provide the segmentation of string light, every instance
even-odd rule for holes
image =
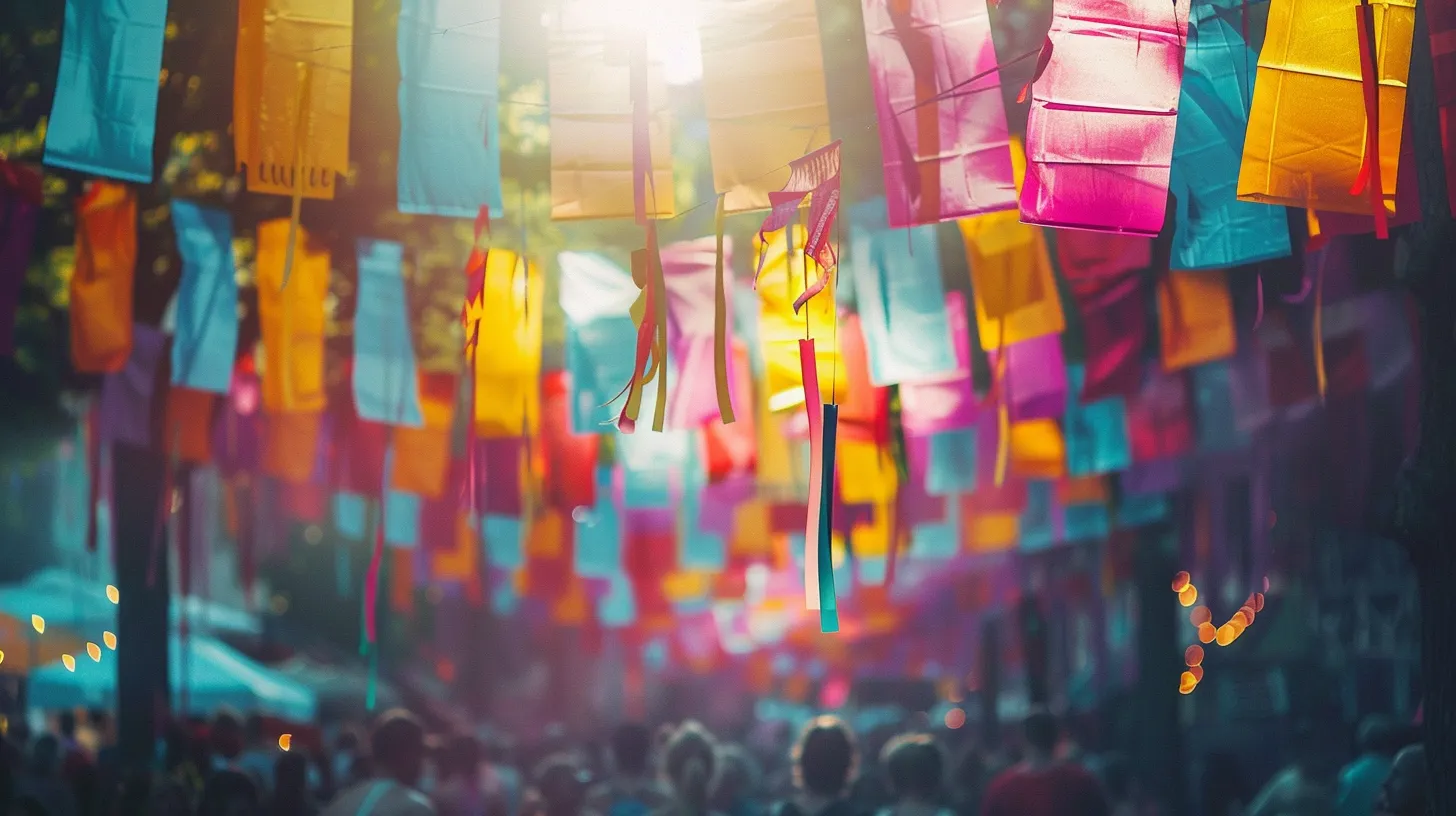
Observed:
[[[69,654],[62,654],[61,660],[66,669],[70,672],[74,673],[76,669],[76,662],[74,657]]]
[[[1250,594],[1244,603],[1227,622],[1220,626],[1214,627],[1211,610],[1206,606],[1198,606],[1189,613],[1189,622],[1197,628],[1197,638],[1201,644],[1217,643],[1219,647],[1227,647],[1237,640],[1254,621],[1264,605],[1263,593],[1255,592]],[[1203,663],[1206,654],[1202,646],[1196,644],[1186,647],[1184,657],[1187,670],[1180,674],[1179,690],[1182,695],[1191,694],[1204,677]],[[1187,571],[1179,571],[1174,577],[1171,586],[1182,606],[1191,607],[1197,602],[1198,592]],[[1267,591],[1269,583],[1267,576],[1263,579],[1263,588]]]
[[[109,601],[114,604],[119,604],[119,589],[114,585],[107,584],[106,589],[106,594]]]
[[[287,752],[291,750],[292,735],[289,733],[284,733],[279,736],[278,743],[279,747],[282,751]]]
[[[103,633],[103,642],[108,650],[115,650],[117,647],[117,636],[108,630]]]
[[[45,619],[36,613],[31,616],[31,625],[38,634],[43,634],[45,630]]]
[[[88,641],[86,645],[88,656],[95,662],[100,662],[102,654],[100,646],[94,642],[90,642]]]

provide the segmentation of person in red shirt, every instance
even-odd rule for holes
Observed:
[[[1055,760],[1055,751],[1060,735],[1059,725],[1054,715],[1044,709],[1036,709],[1023,721],[1026,759],[997,776],[992,782],[983,803],[982,816],[1109,816],[1109,806],[1103,793],[1094,777],[1080,766]]]

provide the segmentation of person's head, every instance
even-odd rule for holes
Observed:
[[[1393,757],[1404,744],[1399,738],[1401,729],[1391,718],[1381,715],[1369,715],[1361,721],[1357,734],[1357,739],[1360,752],[1366,754],[1373,754],[1386,757]]]
[[[1427,801],[1427,772],[1424,745],[1417,744],[1406,747],[1396,755],[1378,798],[1377,812],[1391,816],[1429,816],[1430,807]]]
[[[903,801],[930,802],[938,795],[942,783],[944,759],[940,748],[931,736],[924,734],[906,734],[896,737],[887,743],[881,754],[881,762],[887,773],[892,791],[897,798]]]
[[[663,756],[663,770],[680,805],[695,813],[704,813],[707,809],[711,783],[716,770],[716,749],[712,736],[697,722],[689,721],[679,726],[666,743]]]
[[[70,710],[60,712],[57,718],[57,725],[58,733],[65,739],[72,740],[76,737],[77,721],[74,712]]]
[[[535,774],[535,787],[543,803],[547,816],[575,816],[582,811],[591,777],[570,754],[556,754],[545,759],[537,768]]]
[[[352,727],[345,727],[339,732],[334,741],[334,750],[338,753],[352,755],[358,752],[360,741],[358,732]]]
[[[1034,757],[1045,760],[1052,757],[1061,734],[1059,724],[1055,716],[1047,709],[1038,707],[1027,715],[1023,722],[1023,736],[1027,747]]]
[[[439,764],[442,778],[460,777],[467,782],[477,781],[482,750],[480,742],[471,735],[457,735],[449,739],[445,744],[441,753]]]
[[[611,751],[614,768],[618,773],[629,776],[643,776],[647,774],[651,750],[654,742],[652,731],[644,725],[633,723],[626,723],[615,727],[610,738]]]
[[[718,772],[710,798],[715,809],[727,812],[739,799],[752,795],[759,785],[760,771],[753,759],[739,745],[721,746],[717,757]]]
[[[56,772],[59,768],[61,756],[60,743],[54,735],[45,734],[35,740],[31,750],[31,771],[38,776],[48,776]]]
[[[836,716],[820,716],[809,722],[804,729],[793,751],[793,761],[796,786],[811,794],[829,798],[838,797],[845,789],[857,763],[857,751],[854,739],[847,725]]]
[[[425,736],[423,727],[414,716],[403,710],[393,710],[382,715],[375,726],[371,740],[371,751],[376,772],[389,777],[412,788],[418,782],[422,772],[425,752]]]
[[[197,813],[213,816],[253,816],[258,813],[260,802],[259,792],[253,781],[245,774],[234,771],[226,771],[210,775],[205,783]]]
[[[306,797],[307,787],[307,760],[301,753],[285,752],[280,754],[275,762],[274,775],[274,789],[277,799],[292,802],[301,801]]]
[[[217,713],[211,722],[210,731],[213,752],[226,760],[234,760],[242,753],[245,746],[245,737],[242,720],[235,712],[224,710]]]

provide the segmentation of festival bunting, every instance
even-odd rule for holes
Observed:
[[[485,257],[484,288],[478,303],[468,304],[469,321],[484,327],[486,345],[474,356],[475,380],[474,414],[477,432],[482,438],[534,435],[539,423],[540,397],[539,386],[544,283],[539,267],[506,250],[490,249]]]
[[[307,483],[315,472],[322,434],[323,416],[322,412],[301,411],[293,412],[267,413],[264,427],[263,472],[293,486]]]
[[[485,207],[492,218],[503,215],[500,172],[499,75],[501,40],[501,0],[404,0],[399,11],[400,118],[401,124],[398,169],[398,209],[405,213],[473,219]]]
[[[263,350],[263,405],[271,413],[319,412],[325,407],[324,374],[324,338],[331,258],[328,249],[301,228],[292,247],[289,242],[294,233],[288,220],[276,219],[259,224],[257,232],[257,291]],[[285,293],[282,288],[285,272],[285,259],[291,248],[293,256],[292,284]]]
[[[235,66],[233,134],[238,167],[250,192],[318,199],[333,199],[337,177],[349,173],[349,132],[353,61],[353,0],[239,0],[237,53]]]
[[[1142,273],[1151,263],[1151,241],[1145,238],[1074,230],[1061,230],[1056,237],[1056,248],[1061,270],[1068,283],[1080,314],[1085,361],[1085,378],[1080,398],[1091,401],[1114,395],[1129,396],[1136,393],[1142,379],[1146,336],[1146,304]]]
[[[1220,269],[1196,272],[1171,271],[1158,280],[1158,307],[1163,367],[1170,371],[1232,356],[1236,350],[1236,333],[1233,321],[1232,303],[1225,272]]]
[[[410,310],[404,275],[404,245],[395,242],[360,238],[356,244],[358,267],[358,290],[354,329],[354,373],[352,382],[356,409],[360,418],[386,424],[417,428],[424,425],[417,385],[416,361],[411,334]]]
[[[570,375],[572,431],[579,434],[606,433],[617,414],[609,404],[632,373],[632,358],[621,351],[634,345],[637,331],[628,312],[638,293],[629,272],[602,255],[592,253],[562,252],[557,259],[560,275],[559,300],[566,322],[566,369]]]
[[[1028,175],[1020,196],[1021,218],[1025,223],[1156,236],[1164,221],[1184,56],[1184,39],[1190,1],[1128,0],[1057,0],[1038,75],[1033,81],[1027,124]]]
[[[7,214],[0,221],[0,357],[13,355],[15,348],[15,325],[20,293],[31,258],[31,252],[43,201],[41,173],[15,162],[0,159],[0,212]]]
[[[782,411],[798,406],[803,400],[797,341],[806,337],[815,339],[820,391],[826,401],[835,401],[836,388],[847,388],[848,382],[843,359],[835,342],[836,307],[832,296],[809,299],[796,316],[792,304],[807,291],[805,282],[823,274],[817,264],[797,250],[805,245],[807,231],[795,223],[787,231],[770,235],[768,240],[756,239],[754,245],[759,273],[757,287],[759,299],[759,338],[766,366],[765,383],[769,411]]]
[[[173,385],[221,394],[227,394],[236,353],[238,329],[238,290],[232,244],[233,236],[232,218],[227,211],[197,205],[189,201],[173,200],[171,214],[182,264],[182,272],[176,299],[176,328],[171,352]]]
[[[99,0],[66,0],[60,64],[51,114],[46,126],[45,165],[138,183],[150,183],[153,173],[153,147],[167,10],[167,0],[145,0],[120,4]]]
[[[930,0],[895,1],[862,0],[881,143],[889,225],[894,228],[926,224],[1017,207],[1009,149],[1009,137],[989,16],[983,3],[947,4]]]
[[[945,318],[951,343],[955,352],[956,367],[945,376],[930,382],[902,383],[900,389],[902,426],[907,437],[931,436],[972,427],[976,412],[976,401],[971,380],[970,340],[965,296],[962,292],[950,291],[945,294]]]
[[[1066,374],[1068,387],[1066,409],[1063,425],[1066,440],[1068,476],[1081,477],[1119,471],[1132,465],[1132,457],[1127,425],[1126,404],[1123,396],[1110,396],[1091,401],[1084,396],[1085,370],[1082,365],[1069,365]]]
[[[668,357],[672,364],[667,411],[667,426],[682,429],[704,426],[719,419],[715,365],[715,296],[717,269],[716,238],[711,237],[671,244],[662,248],[660,254],[667,297]],[[725,297],[724,343],[733,344],[732,311]],[[724,268],[732,270],[732,240],[724,238]],[[730,391],[735,378],[732,363],[726,366]]]
[[[446,480],[451,471],[451,433],[454,420],[459,380],[453,372],[428,372],[419,374],[419,391],[422,419],[421,428],[399,426],[392,428],[394,467],[390,486],[396,490],[415,494],[427,499],[435,499],[458,485]],[[451,496],[451,500],[458,500],[458,496]]]
[[[121,370],[131,353],[133,324],[133,285],[137,252],[137,204],[135,191],[125,185],[97,180],[77,203],[76,261],[70,284],[70,333],[72,366],[79,373],[107,373]]]

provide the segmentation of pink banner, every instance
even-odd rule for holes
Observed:
[[[1017,203],[1008,143],[1009,138],[989,17],[982,0],[951,4],[938,0],[862,0],[871,75],[875,92],[883,157],[884,179],[891,227],[922,225],[994,211],[1013,209]]]
[[[1189,7],[1189,0],[1056,0],[1052,25],[1043,54],[1045,68],[1034,81],[1027,128],[1028,171],[1020,201],[1021,218],[1024,223],[1155,236],[1164,224]]]
[[[925,383],[905,383],[900,386],[902,426],[907,437],[920,437],[973,427],[976,419],[976,402],[971,382],[969,324],[965,295],[957,291],[946,292],[947,322],[951,332],[956,361],[956,369],[944,379]]]
[[[716,235],[695,240],[675,243],[661,248],[660,256],[668,300],[668,358],[671,362],[666,426],[673,429],[697,428],[719,419],[715,375],[714,326],[716,259]],[[727,297],[726,343],[730,348],[733,343],[732,299]],[[732,269],[732,239],[724,237],[724,269]],[[735,381],[732,355],[727,360],[730,389]]]

